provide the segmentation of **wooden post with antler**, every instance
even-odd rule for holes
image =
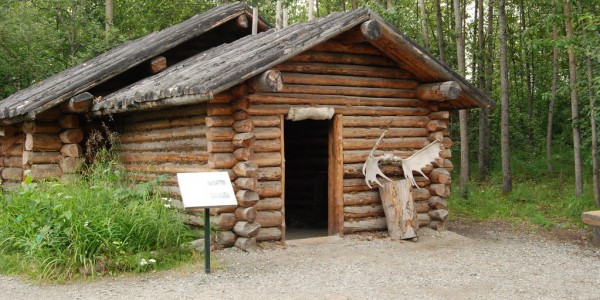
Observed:
[[[371,183],[378,184],[380,196],[386,218],[386,223],[390,236],[393,240],[402,239],[412,239],[416,238],[416,234],[415,230],[418,229],[418,216],[412,194],[412,186],[420,189],[415,180],[412,173],[414,171],[419,173],[428,179],[421,169],[438,159],[443,147],[439,140],[435,140],[405,159],[396,156],[392,153],[385,153],[379,156],[374,156],[375,151],[383,139],[388,130],[384,131],[376,142],[367,159],[362,169],[367,185],[371,188]],[[388,162],[401,162],[405,180],[393,181],[385,175],[379,167],[379,161]],[[377,175],[388,181],[383,184],[379,183]]]

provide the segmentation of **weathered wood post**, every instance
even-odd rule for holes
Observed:
[[[386,220],[388,231],[392,240],[407,239],[412,239],[417,237],[415,229],[418,229],[417,214],[411,191],[411,184],[409,180],[402,180],[386,182],[379,187],[379,191],[383,206],[384,212],[386,216]]]

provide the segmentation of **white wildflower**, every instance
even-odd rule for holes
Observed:
[[[147,265],[148,263],[143,257],[140,262],[140,265],[143,266]]]
[[[154,259],[149,259],[148,262],[151,263],[156,263],[156,260]]]
[[[89,221],[86,221],[83,226],[86,227],[88,227],[89,223]]]
[[[165,204],[164,207],[167,208],[171,208],[171,205],[167,204]]]

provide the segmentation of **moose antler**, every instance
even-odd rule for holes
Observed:
[[[363,173],[367,185],[371,188],[370,182],[374,182],[382,186],[382,185],[377,179],[378,175],[390,181],[392,181],[382,173],[378,165],[380,160],[396,162],[401,162],[404,175],[405,178],[410,180],[411,184],[415,187],[419,188],[415,181],[412,173],[415,171],[419,173],[428,179],[428,177],[420,170],[432,162],[439,158],[439,153],[442,149],[442,145],[438,139],[434,141],[407,158],[403,159],[390,153],[385,153],[382,155],[377,157],[373,155],[376,149],[379,145],[388,130],[384,131],[375,144],[363,166]]]

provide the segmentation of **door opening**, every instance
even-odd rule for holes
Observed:
[[[303,120],[305,121],[286,121],[284,125],[285,167],[285,207],[286,239],[291,239],[315,236],[326,236],[328,223],[328,169],[329,121]]]

